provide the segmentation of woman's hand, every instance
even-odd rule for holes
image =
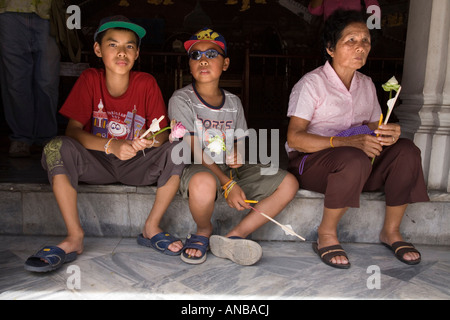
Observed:
[[[400,125],[396,124],[387,124],[385,125],[380,125],[376,131],[375,129],[375,133],[380,136],[377,137],[377,138],[379,142],[382,146],[389,146],[395,144],[398,140],[401,134],[401,129]]]
[[[391,146],[397,142],[401,134],[401,129],[400,125],[396,124],[388,124],[384,125],[380,125],[374,132],[379,136],[375,137],[370,135],[357,135],[346,138],[346,144],[360,149],[363,151],[371,158],[375,156],[379,156],[381,151],[384,146]]]
[[[357,135],[347,137],[335,137],[334,140],[335,141],[334,146],[348,146],[357,148],[365,152],[368,157],[372,158],[376,156],[379,156],[382,150],[382,146],[379,141],[378,138],[371,135],[365,134]]]
[[[290,147],[302,152],[310,153],[320,151],[331,147],[330,138],[307,133],[306,131],[309,125],[309,121],[292,116],[288,128],[288,144]],[[360,135],[356,135],[348,137],[333,137],[332,144],[335,147],[342,147],[346,146],[358,148],[366,153],[369,158],[373,158],[375,156],[379,156],[382,150],[382,146],[376,137],[369,135],[364,134]],[[379,124],[375,123],[373,128]]]

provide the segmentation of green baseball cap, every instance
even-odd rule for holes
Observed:
[[[146,30],[142,27],[136,24],[132,23],[129,19],[121,15],[111,16],[112,17],[103,18],[100,22],[99,26],[94,35],[94,41],[97,41],[98,34],[108,29],[115,28],[123,28],[128,29],[134,32],[138,35],[139,39],[139,46],[141,41],[141,40],[146,34]]]

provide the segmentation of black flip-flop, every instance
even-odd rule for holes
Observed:
[[[348,264],[336,264],[331,262],[331,258],[338,256],[343,256],[349,260],[347,254],[346,253],[343,248],[339,245],[334,245],[318,249],[318,243],[313,241],[312,246],[312,247],[314,251],[320,258],[324,263],[335,268],[342,269],[348,269],[351,267],[351,263],[348,260]]]
[[[421,262],[421,255],[419,251],[415,248],[413,244],[406,242],[402,241],[398,241],[396,242],[395,242],[391,245],[382,242],[382,244],[392,251],[397,259],[402,262],[408,265],[415,265]],[[402,257],[407,253],[417,253],[419,254],[419,258],[415,260],[407,260]]]

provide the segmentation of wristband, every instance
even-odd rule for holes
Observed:
[[[234,186],[238,183],[237,182],[233,180],[229,185],[225,191],[224,190],[224,195],[225,199],[227,199],[229,194]]]
[[[226,200],[228,197],[228,195],[232,189],[237,183],[237,182],[231,179],[221,188],[224,190],[223,194]]]
[[[225,191],[227,188],[233,181],[231,178],[229,181],[222,186],[222,189]]]
[[[332,142],[334,137],[333,135],[331,138],[330,136],[330,145],[333,149],[334,147],[334,146]]]
[[[107,143],[106,143],[104,147],[105,151],[105,153],[108,155],[112,153],[108,151],[109,148],[112,141],[113,140],[118,140],[114,137],[110,139],[109,139]]]

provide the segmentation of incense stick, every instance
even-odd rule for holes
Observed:
[[[154,124],[158,123],[156,124],[160,125],[158,124],[163,120],[165,116],[163,114],[159,119],[155,120],[158,122],[152,122],[152,123],[149,128],[145,133],[141,135],[139,139],[142,139],[151,132],[158,131],[158,128],[156,131],[154,128]]]
[[[286,233],[297,237],[303,241],[306,241],[306,239],[300,236],[294,232],[292,228],[290,228],[287,226],[283,225],[269,216],[262,212],[258,210],[251,206],[249,207],[259,214],[260,214],[274,223],[281,227]]]

